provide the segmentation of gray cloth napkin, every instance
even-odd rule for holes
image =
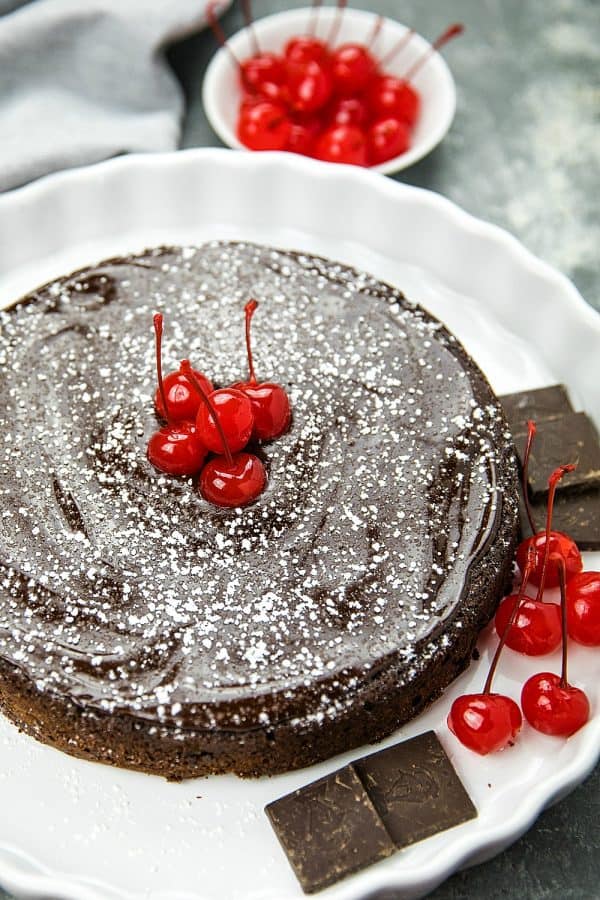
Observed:
[[[0,0],[0,191],[16,187],[51,171],[91,163],[125,152],[171,150],[177,146],[183,103],[182,92],[162,53],[165,45],[204,25],[205,0],[6,0]]]

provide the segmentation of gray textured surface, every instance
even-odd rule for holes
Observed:
[[[458,86],[459,106],[451,134],[428,159],[399,176],[403,181],[440,191],[476,215],[510,229],[534,252],[569,275],[589,302],[600,310],[600,277],[597,252],[600,245],[599,175],[600,143],[598,133],[600,113],[600,2],[591,0],[453,0],[452,4],[402,0],[364,0],[362,6],[396,17],[432,38],[452,19],[465,21],[468,33],[446,52]],[[600,813],[600,769],[563,802],[546,811],[524,838],[490,862],[454,876],[430,896],[435,900],[498,900],[515,896],[525,900],[595,900],[600,897],[600,862],[598,828]],[[184,129],[183,146],[219,145],[204,116],[200,98],[203,71],[215,48],[210,35],[199,35],[176,46],[169,55],[188,97],[189,110]],[[254,4],[258,15],[306,3],[259,0]],[[229,34],[241,27],[241,15],[233,8],[223,20]],[[376,900],[401,900],[393,892]]]

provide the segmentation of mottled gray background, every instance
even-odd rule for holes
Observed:
[[[595,308],[600,309],[600,275],[597,268],[600,243],[600,137],[600,2],[596,0],[455,0],[451,3],[429,0],[363,0],[362,6],[397,18],[432,39],[451,21],[464,21],[467,33],[445,51],[458,87],[458,111],[452,130],[441,146],[423,162],[396,177],[406,182],[441,192],[472,213],[509,229],[532,251],[566,273]],[[532,829],[507,851],[490,862],[454,876],[431,895],[434,900],[498,900],[514,896],[526,900],[595,900],[600,897],[600,853],[598,825],[600,818],[600,772],[598,768],[587,782],[561,803],[544,813]],[[204,70],[215,48],[210,34],[201,34],[171,48],[169,58],[186,91],[188,106],[182,146],[220,146],[207,123],[201,104],[201,85]],[[255,11],[258,16],[307,2],[256,0]],[[227,33],[234,33],[243,23],[236,5],[223,19]],[[376,900],[401,900],[393,891]]]

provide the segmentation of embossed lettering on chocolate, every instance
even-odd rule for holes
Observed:
[[[29,734],[74,755],[175,778],[230,771],[250,776],[285,771],[381,738],[428,706],[468,663],[480,628],[489,620],[510,577],[518,517],[516,462],[507,424],[487,381],[455,338],[424,310],[370,276],[323,259],[241,243],[221,242],[195,248],[159,248],[128,258],[110,260],[47,285],[0,314],[0,494],[0,702],[4,713]],[[293,422],[287,434],[260,449],[268,468],[268,488],[253,506],[237,510],[215,509],[201,499],[192,480],[162,475],[146,459],[147,438],[155,430],[152,313],[165,312],[165,372],[187,356],[220,387],[245,377],[244,305],[250,295],[262,301],[254,329],[257,377],[281,382],[292,396]]]

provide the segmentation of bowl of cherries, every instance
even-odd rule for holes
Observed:
[[[451,25],[431,43],[401,23],[366,11],[346,8],[345,0],[338,0],[336,7],[324,7],[316,1],[312,7],[288,10],[253,21],[249,2],[242,2],[247,27],[227,38],[218,20],[219,2],[208,2],[207,14],[220,47],[208,66],[203,85],[203,104],[212,128],[227,146],[238,149],[288,151],[325,161],[359,165],[387,174],[402,170],[426,156],[445,137],[455,115],[456,95],[453,77],[438,50],[464,30],[460,24]]]

